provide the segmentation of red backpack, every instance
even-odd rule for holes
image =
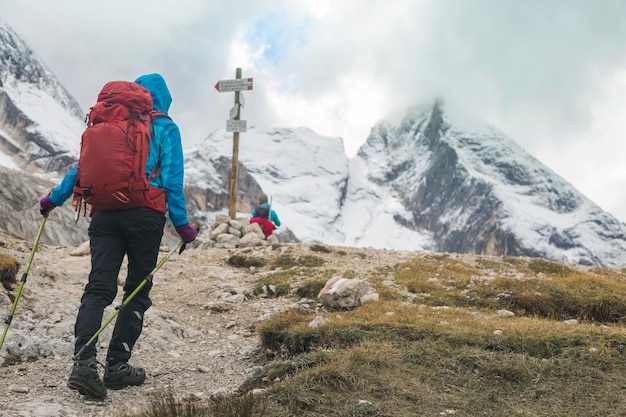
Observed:
[[[276,228],[276,226],[270,220],[260,217],[254,217],[248,220],[250,224],[257,223],[258,223],[266,238],[270,236]]]
[[[136,83],[124,81],[111,81],[104,86],[98,96],[97,102],[90,110],[87,127],[81,137],[81,147],[74,193],[74,207],[79,210],[82,203],[91,204],[92,212],[99,211],[129,209],[145,205],[163,213],[166,212],[166,191],[149,185],[149,181],[159,177],[158,165],[148,176],[145,172],[146,163],[150,148],[151,128],[154,118],[167,116],[152,109],[153,103],[150,91]]]

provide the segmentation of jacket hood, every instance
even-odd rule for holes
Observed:
[[[155,74],[149,74],[143,75],[136,79],[135,82],[141,85],[150,91],[153,99],[153,108],[158,111],[167,114],[172,101],[171,94],[163,77],[159,74],[153,73]]]

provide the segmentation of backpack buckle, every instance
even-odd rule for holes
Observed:
[[[113,197],[122,203],[125,204],[129,203],[130,199],[130,198],[120,191],[116,191],[116,192],[112,194]]]

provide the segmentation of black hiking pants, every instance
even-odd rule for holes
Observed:
[[[124,288],[124,301],[150,273],[156,265],[165,222],[165,216],[151,208],[140,207],[128,210],[95,212],[88,230],[90,239],[91,261],[91,269],[88,282],[85,287],[75,325],[75,344],[74,353],[76,354],[98,330],[102,324],[104,309],[114,301],[117,293],[117,281],[124,256],[128,258],[128,268]],[[144,313],[152,305],[149,294],[152,284],[149,280],[125,307],[121,308],[117,316],[107,355],[107,361],[126,361],[130,358],[132,349],[142,330]],[[84,359],[96,355],[97,340],[86,348],[79,359]]]

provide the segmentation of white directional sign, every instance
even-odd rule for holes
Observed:
[[[229,132],[246,132],[247,130],[247,124],[245,120],[237,120],[229,119],[231,120],[227,120],[226,131]]]
[[[247,90],[253,90],[253,78],[237,78],[239,79],[224,80],[218,81],[215,86],[216,90],[220,92],[229,92]]]

